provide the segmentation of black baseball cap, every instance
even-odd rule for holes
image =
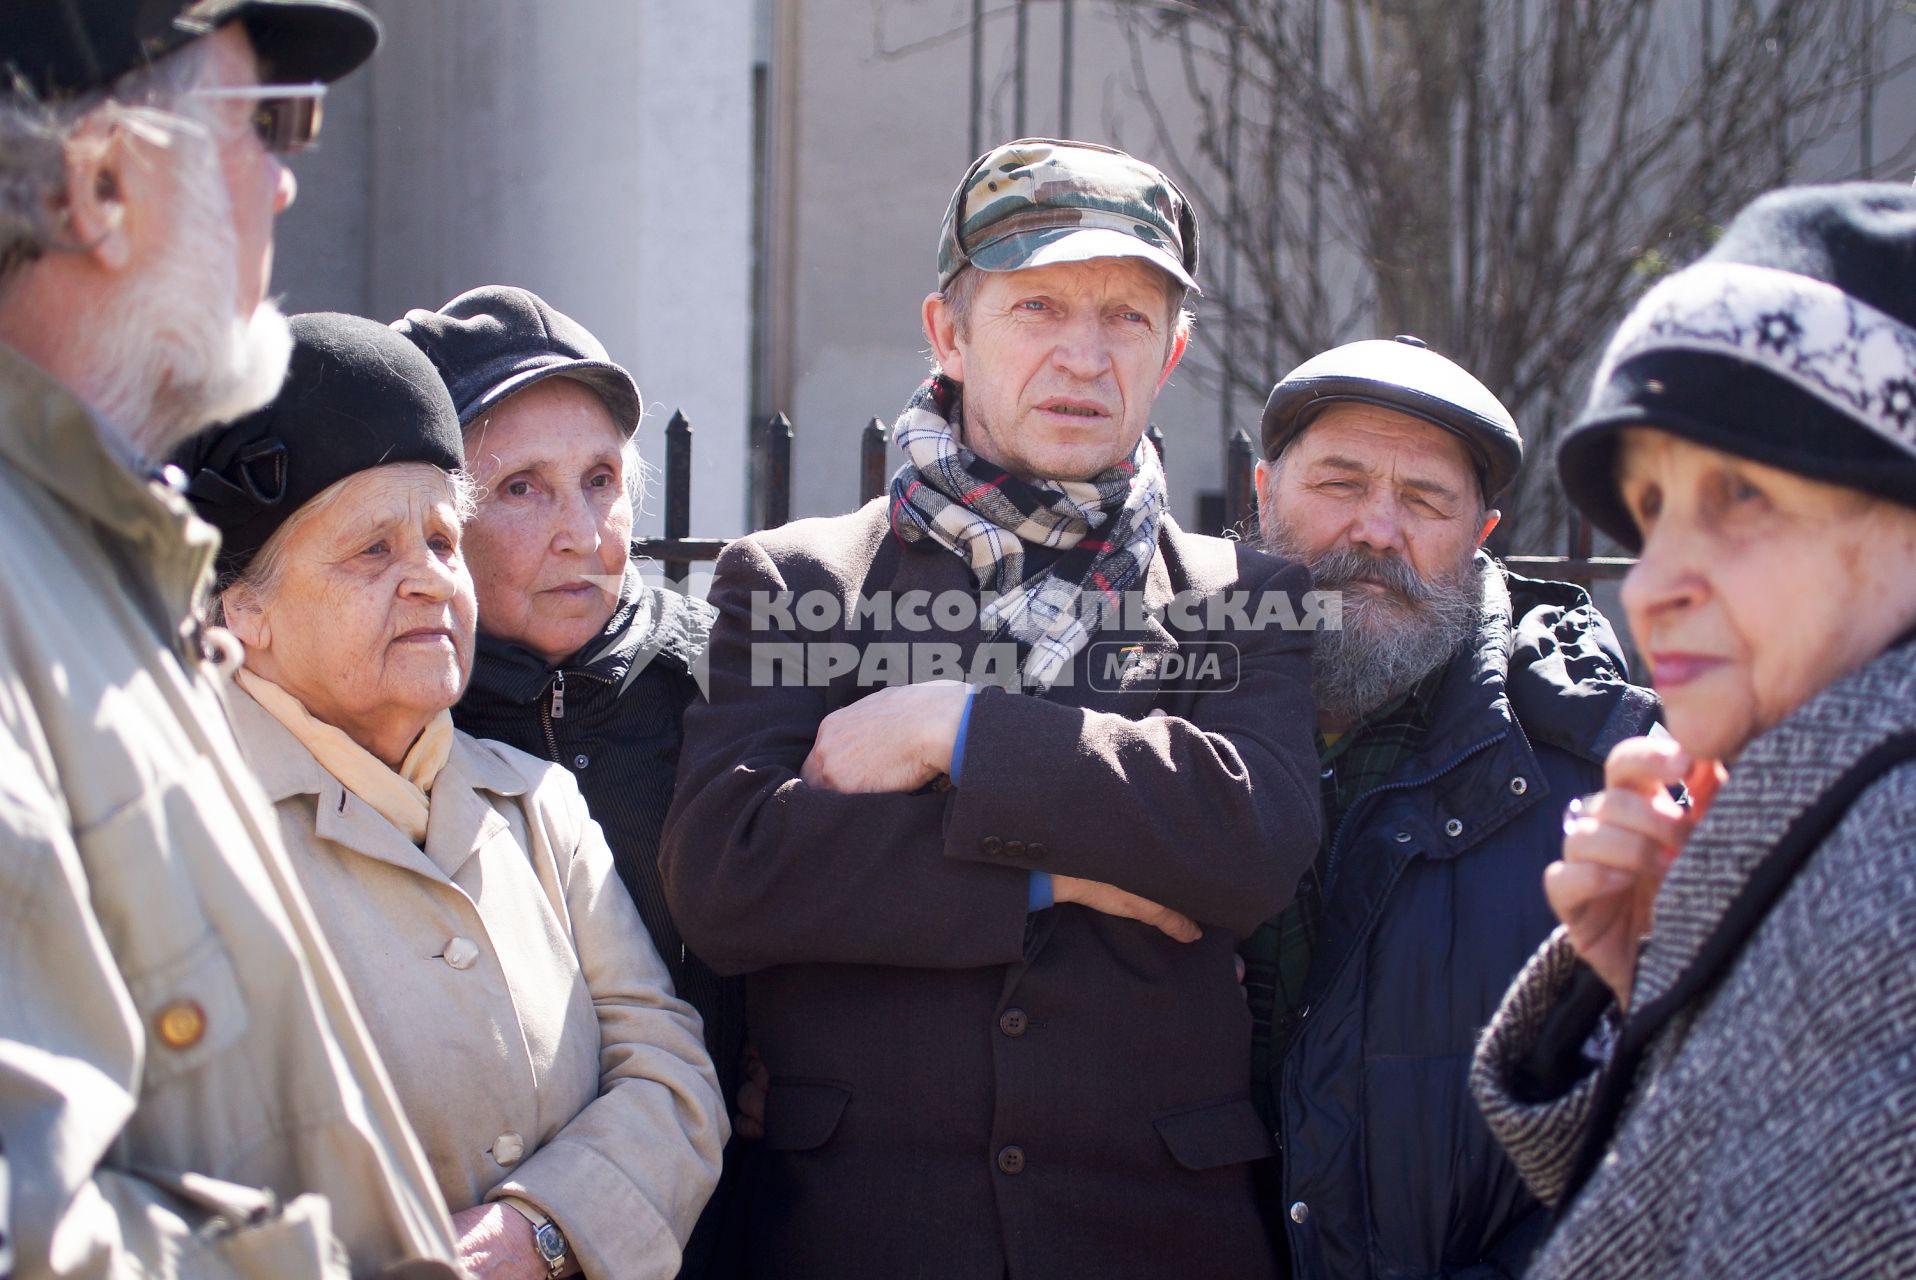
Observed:
[[[125,75],[233,21],[243,22],[262,64],[262,79],[282,83],[332,82],[367,61],[377,47],[382,29],[371,13],[353,0],[12,0],[0,39],[0,98],[24,90],[47,101],[105,88]]]
[[[524,288],[491,284],[464,292],[435,311],[414,308],[391,326],[419,347],[440,371],[464,426],[509,396],[547,378],[559,375],[584,383],[602,398],[622,435],[630,439],[642,416],[642,399],[632,374],[611,359],[605,347],[588,329]]]

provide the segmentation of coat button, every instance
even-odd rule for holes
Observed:
[[[1004,1035],[1015,1038],[1023,1035],[1028,1027],[1028,1016],[1022,1009],[1012,1008],[1003,1012],[998,1021],[999,1028]]]
[[[982,838],[980,842],[981,852],[990,857],[1000,856],[1004,848],[1004,842],[998,837],[989,835]]]
[[[479,956],[479,950],[475,943],[463,937],[454,937],[448,941],[442,954],[445,963],[456,970],[464,971],[473,967]]]
[[[998,1168],[1007,1175],[1015,1175],[1022,1172],[1026,1165],[1025,1154],[1020,1146],[1010,1145],[1001,1149],[997,1157]]]
[[[497,1137],[490,1151],[494,1161],[503,1167],[509,1167],[516,1164],[521,1158],[524,1152],[524,1142],[519,1134],[508,1132]]]
[[[166,1004],[158,1013],[155,1020],[157,1034],[165,1045],[175,1050],[189,1049],[200,1042],[205,1034],[207,1022],[203,1008],[198,1002],[190,999],[179,999]]]
[[[1013,859],[1023,859],[1026,855],[1027,850],[1024,841],[1011,840],[1004,843],[1003,850],[1005,857]]]
[[[1308,1206],[1304,1201],[1294,1202],[1289,1211],[1289,1216],[1294,1223],[1302,1225],[1308,1221],[1310,1215]]]
[[[1523,776],[1512,777],[1509,786],[1511,793],[1518,796],[1526,794],[1528,787],[1527,781]]]
[[[1046,846],[1039,842],[1030,842],[1025,845],[1025,855],[1027,859],[1034,862],[1042,859],[1047,852]]]
[[[1445,823],[1444,829],[1447,836],[1454,838],[1460,836],[1463,831],[1463,824],[1459,819],[1453,818]]]
[[[584,753],[574,755],[572,763],[575,768],[583,770],[589,766],[590,761],[588,755]]]
[[[1408,843],[1411,839],[1411,833],[1405,830],[1399,830],[1393,837],[1396,842],[1401,843]]]

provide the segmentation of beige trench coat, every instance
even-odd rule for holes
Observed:
[[[510,1194],[531,1202],[559,1224],[587,1275],[598,1280],[668,1279],[677,1273],[681,1248],[716,1182],[730,1124],[695,1011],[679,999],[569,773],[510,747],[457,732],[448,762],[436,780],[424,850],[332,777],[293,735],[236,686],[227,701],[238,738],[277,808],[284,837],[452,1210]]]
[[[128,451],[55,381],[10,350],[0,346],[0,1092],[0,1123],[10,1174],[6,1217],[20,1280],[50,1276],[343,1277],[335,1236],[360,1276],[407,1257],[452,1258],[451,1224],[274,830],[270,810],[239,756],[201,662],[192,606],[208,580],[215,535],[177,496],[129,471]]]

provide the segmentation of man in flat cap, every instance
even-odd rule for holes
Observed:
[[[198,623],[217,542],[154,463],[194,430],[266,403],[280,386],[291,344],[284,321],[266,303],[274,218],[294,193],[279,157],[313,137],[322,87],[371,55],[379,28],[349,0],[24,0],[10,6],[0,41],[0,589],[0,1127],[10,1168],[7,1219],[17,1276],[453,1276],[451,1228],[432,1178],[278,841],[275,822],[224,724],[209,670],[222,648]],[[264,496],[283,491],[285,458],[264,450],[245,473]]]
[[[1523,461],[1522,441],[1510,412],[1477,378],[1413,338],[1352,342],[1308,360],[1277,383],[1266,406],[1258,484],[1263,539],[1271,551],[1307,561],[1318,587],[1342,592],[1341,627],[1323,632],[1312,657],[1325,837],[1293,903],[1245,943],[1258,1103],[1282,1148],[1268,1209],[1283,1233],[1294,1278],[1520,1276],[1548,1221],[1471,1102],[1466,1083],[1473,1046],[1508,983],[1556,923],[1542,889],[1543,868],[1558,856],[1564,801],[1600,787],[1609,746],[1650,729],[1658,713],[1654,694],[1630,684],[1614,633],[1581,587],[1514,575],[1479,550]]]
[[[1252,1165],[1273,1150],[1249,1097],[1249,1022],[1234,968],[1235,942],[1286,903],[1318,840],[1306,629],[1295,624],[1309,580],[1299,565],[1181,530],[1167,513],[1162,467],[1144,432],[1158,392],[1185,348],[1198,240],[1189,204],[1163,173],[1125,154],[1089,144],[1028,138],[994,149],[964,176],[945,219],[937,285],[922,316],[939,367],[906,407],[896,437],[908,458],[887,495],[846,516],[800,522],[732,544],[716,567],[709,700],[687,710],[679,783],[661,854],[668,896],[686,942],[720,972],[747,972],[749,1031],[771,1075],[747,1249],[766,1273],[797,1277],[1273,1277],[1275,1262],[1253,1189]]]

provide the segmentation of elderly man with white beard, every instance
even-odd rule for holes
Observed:
[[[294,194],[279,157],[313,138],[322,86],[370,57],[380,34],[370,14],[348,0],[20,0],[0,32],[0,555],[0,1061],[0,1122],[9,1168],[3,1219],[17,1276],[454,1276],[447,1213],[277,837],[277,825],[225,726],[211,667],[237,658],[199,624],[217,540],[153,463],[193,431],[269,401],[283,379],[290,342],[285,323],[266,301],[274,219]],[[284,457],[263,449],[245,475],[264,501],[284,485]]]
[[[1491,1137],[1465,1087],[1473,1047],[1507,983],[1556,923],[1542,890],[1542,870],[1558,855],[1564,801],[1600,787],[1608,748],[1653,726],[1658,710],[1654,694],[1630,684],[1614,634],[1581,587],[1515,576],[1480,549],[1500,517],[1492,505],[1521,468],[1523,443],[1509,412],[1482,383],[1414,338],[1355,342],[1310,359],[1275,385],[1264,414],[1257,488],[1266,547],[1309,564],[1317,587],[1342,592],[1341,628],[1320,634],[1312,659],[1324,817],[1322,846],[1292,905],[1242,945],[1254,1023],[1253,1074],[1260,1108],[1279,1141],[1278,1172],[1266,1207],[1295,1277],[1518,1276],[1547,1220]]]

